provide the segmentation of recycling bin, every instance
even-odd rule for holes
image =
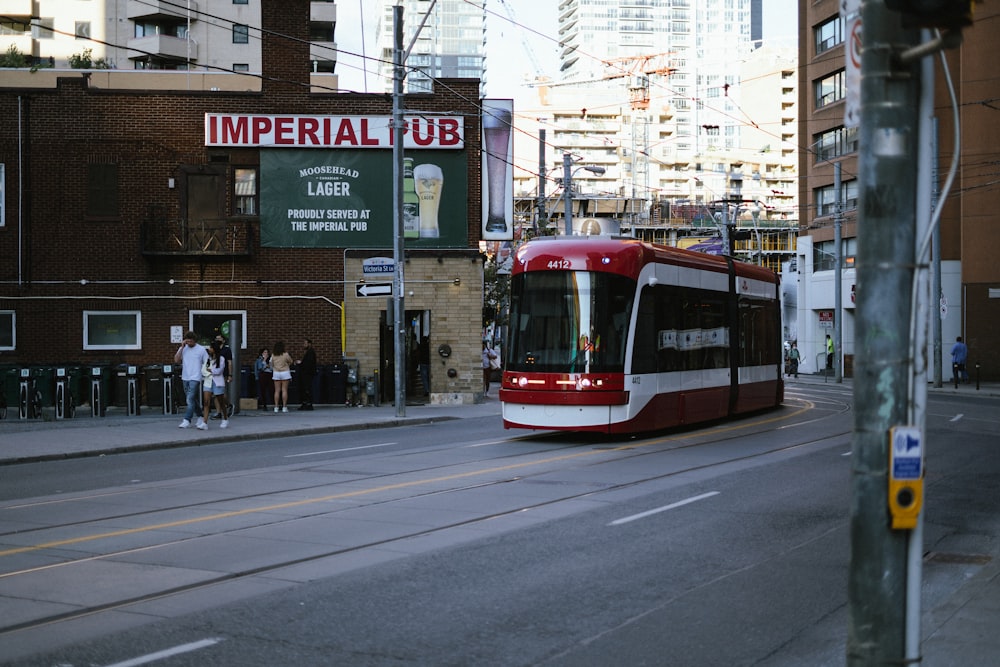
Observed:
[[[145,405],[152,408],[162,408],[164,401],[164,373],[162,365],[154,364],[143,367]]]

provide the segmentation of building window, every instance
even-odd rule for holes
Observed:
[[[14,311],[0,311],[0,350],[14,350],[16,347],[16,316]]]
[[[245,44],[249,43],[249,27],[246,25],[238,24],[234,24],[232,30],[232,40],[234,44]]]
[[[84,338],[84,350],[141,350],[141,311],[84,311],[83,316]]]
[[[813,271],[831,271],[836,269],[837,259],[835,252],[836,246],[834,241],[825,241],[813,245]],[[854,267],[857,250],[857,237],[853,237],[841,240],[841,267],[847,269]]]
[[[845,98],[845,71],[841,70],[824,78],[814,82],[816,108],[822,108]]]
[[[217,311],[191,310],[190,315],[190,330],[194,331],[199,336],[199,340],[212,341],[220,334],[225,337],[231,348],[237,349],[236,343],[240,343],[238,349],[247,349],[247,342],[246,311]],[[229,324],[232,319],[240,323],[241,341],[233,341]]]
[[[255,216],[260,212],[258,208],[257,168],[236,167],[234,171],[234,197],[234,215]]]
[[[233,65],[233,72],[249,72],[249,64],[245,63],[237,63]]]
[[[91,35],[91,23],[88,21],[76,21],[74,28],[74,38],[80,40],[89,40]]]
[[[818,162],[857,152],[858,146],[857,127],[846,128],[838,127],[813,136],[816,160]]]
[[[32,35],[34,39],[54,39],[54,18],[38,18],[33,24],[32,31]]]
[[[88,169],[88,187],[87,216],[104,218],[115,217],[119,216],[118,191],[118,166],[114,164],[89,164]]]
[[[233,0],[233,4],[238,5],[245,5],[249,4],[249,0]]]
[[[836,192],[833,185],[830,185],[814,190],[817,215],[818,217],[834,215],[836,212]],[[855,209],[857,208],[857,181],[853,179],[845,181],[841,184],[841,190],[842,212]]]
[[[819,25],[814,28],[815,50],[816,55],[821,54],[835,47],[844,43],[845,22],[839,15]]]

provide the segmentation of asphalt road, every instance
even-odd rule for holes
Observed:
[[[16,491],[3,487],[0,586],[7,612],[0,630],[0,660],[25,667],[136,664],[177,665],[699,665],[842,665],[846,633],[851,412],[849,391],[833,386],[797,389],[783,411],[682,433],[615,441],[505,432],[495,423],[456,422],[355,433],[341,440],[320,436],[19,466]],[[993,445],[1000,414],[992,402],[932,400],[928,420],[928,463],[927,543],[936,550],[969,555],[995,550],[1000,528],[995,498],[969,486],[998,479],[1000,456]],[[928,604],[966,579],[974,565],[930,562],[924,569]]]

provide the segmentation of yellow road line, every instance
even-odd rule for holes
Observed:
[[[630,450],[683,439],[690,436],[686,435],[666,437],[639,444],[627,444],[604,450],[588,450],[531,461],[431,478],[393,484],[260,507],[213,514],[202,517],[159,523],[140,527],[107,532],[3,550],[0,550],[0,557],[74,545],[104,539],[124,536],[153,531],[180,527],[252,514],[280,510],[377,493],[513,470],[612,452]],[[788,415],[783,415],[749,423],[716,427],[699,433],[708,435],[790,419],[811,409],[812,403],[805,401],[803,407]],[[16,573],[0,574],[2,578]]]

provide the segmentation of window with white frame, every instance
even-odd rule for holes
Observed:
[[[834,103],[844,99],[846,91],[846,76],[844,70],[840,70],[814,82],[815,104],[817,109]]]
[[[829,216],[836,214],[836,191],[833,184],[815,189],[816,216]],[[858,188],[856,179],[841,182],[841,193],[842,211],[857,209]]]
[[[0,311],[0,350],[12,350],[16,349],[16,316],[15,311]]]
[[[253,216],[258,215],[257,196],[257,169],[252,167],[236,167],[233,173],[234,191],[233,195],[234,207],[234,215],[240,215]]]
[[[845,21],[838,15],[815,27],[814,26],[815,54],[818,55],[844,43]]]
[[[141,350],[141,311],[83,311],[84,345],[84,350]]]

